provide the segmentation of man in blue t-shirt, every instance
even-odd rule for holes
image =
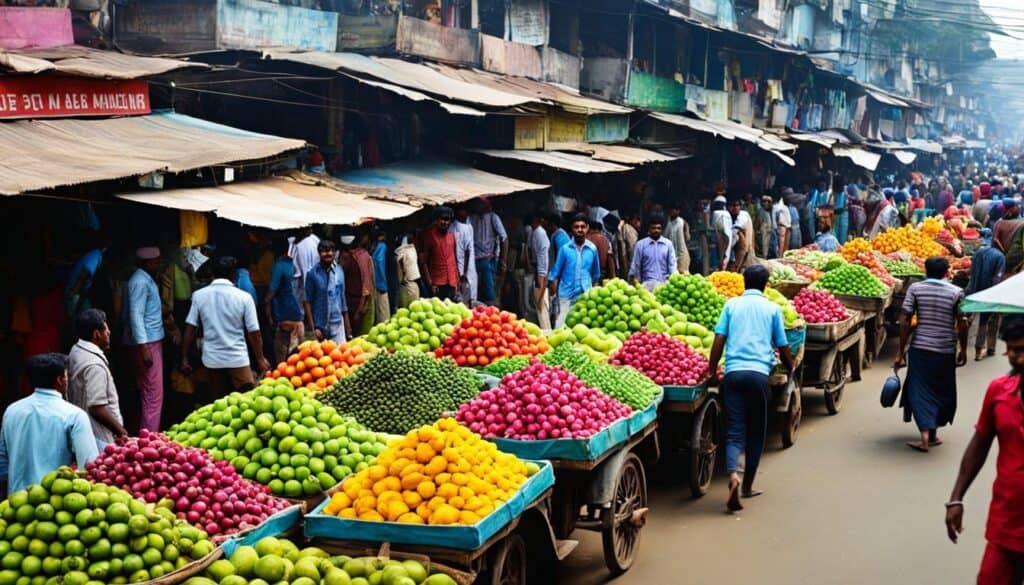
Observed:
[[[711,371],[710,383],[718,382],[717,365],[725,352],[725,374],[722,384],[722,394],[727,426],[726,439],[726,467],[729,474],[729,496],[726,507],[732,512],[743,508],[739,497],[749,498],[762,494],[752,488],[765,443],[768,408],[770,397],[769,375],[775,366],[775,349],[788,371],[794,370],[794,361],[788,346],[781,309],[763,295],[770,276],[769,269],[762,265],[754,265],[744,270],[745,293],[727,302],[715,330],[715,337],[710,356]],[[741,452],[746,452],[745,469],[741,486],[738,470],[738,460]]]
[[[298,345],[304,336],[303,313],[298,301],[295,285],[294,264],[293,259],[288,255],[289,243],[286,238],[281,237],[274,240],[272,247],[276,259],[272,267],[268,289],[264,301],[266,320],[274,327],[274,355],[278,363],[283,362]]]

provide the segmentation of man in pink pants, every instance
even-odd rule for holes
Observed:
[[[160,249],[155,247],[143,247],[136,251],[139,268],[133,274],[129,280],[125,294],[125,340],[136,376],[136,381],[141,403],[140,428],[155,432],[159,431],[164,387],[162,345],[164,337],[163,314],[159,289],[155,279],[161,266]]]

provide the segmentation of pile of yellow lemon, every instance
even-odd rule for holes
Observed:
[[[343,518],[416,524],[443,525],[474,525],[513,496],[518,489],[536,469],[536,464],[524,462],[513,455],[499,451],[497,447],[449,417],[434,424],[412,430],[400,439],[395,439],[371,466],[346,479],[324,508],[325,513]]]
[[[727,298],[731,298],[742,295],[745,289],[744,280],[742,275],[738,273],[723,271],[718,271],[711,274],[706,278],[718,293]]]
[[[848,241],[840,247],[839,252],[847,261],[853,261],[862,253],[868,253],[872,252],[872,245],[867,239],[859,237]]]
[[[946,251],[944,247],[934,241],[933,237],[908,225],[897,229],[887,231],[874,238],[873,245],[875,249],[887,254],[899,251],[904,251],[921,258],[944,255]]]
[[[919,230],[930,239],[934,239],[937,234],[942,231],[945,227],[943,219],[937,216],[932,216],[925,219],[919,226]]]

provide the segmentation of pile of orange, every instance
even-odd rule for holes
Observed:
[[[317,392],[331,388],[339,379],[348,375],[373,355],[360,344],[354,343],[337,344],[331,340],[319,341],[306,341],[299,345],[298,351],[267,374],[267,378],[285,378],[296,388],[304,387],[312,391]]]
[[[852,257],[846,258],[850,263],[857,264],[866,268],[885,285],[891,289],[895,287],[895,279],[884,266],[879,258],[875,256],[874,252],[868,251],[866,252],[861,252]]]
[[[941,227],[929,236],[930,231],[918,230],[908,225],[897,229],[892,229],[878,235],[873,241],[874,249],[887,254],[899,251],[904,251],[921,258],[944,255],[947,253],[945,248],[934,240],[935,235],[942,231]]]
[[[841,246],[839,250],[840,254],[848,261],[853,261],[857,258],[859,254],[872,252],[872,245],[866,238],[855,238],[848,241]]]
[[[711,274],[707,277],[708,281],[718,293],[726,298],[732,298],[743,294],[745,288],[743,276],[739,273],[723,271],[718,271]]]
[[[932,216],[923,220],[918,229],[929,238],[933,238],[941,231],[945,228],[944,222],[942,218],[937,216]]]
[[[435,423],[415,429],[390,444],[369,467],[346,479],[324,508],[325,513],[344,518],[417,524],[442,525],[471,525],[477,523],[511,498],[528,477],[538,469],[536,464],[521,461],[516,456],[499,451],[496,446],[449,417]]]

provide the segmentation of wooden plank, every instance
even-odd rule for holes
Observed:
[[[480,39],[477,31],[447,27],[411,17],[401,16],[398,22],[396,48],[399,53],[421,56],[447,63],[467,65],[480,65]]]
[[[562,142],[577,143],[586,141],[587,127],[587,117],[583,115],[574,114],[560,110],[554,110],[548,118],[547,130],[547,143],[553,143]]]
[[[536,117],[515,117],[514,149],[536,150],[544,148],[545,141],[545,119]]]
[[[534,46],[508,41],[496,37],[480,34],[481,50],[481,66],[486,70],[501,74],[525,77],[533,79],[542,79],[542,68],[540,52]]]
[[[338,50],[369,53],[384,52],[394,49],[396,41],[398,22],[398,15],[378,15],[354,16],[341,14],[339,18],[338,33]]]

